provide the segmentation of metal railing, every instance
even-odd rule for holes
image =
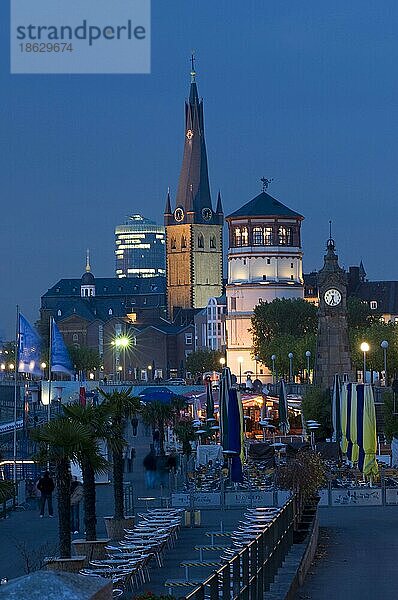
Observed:
[[[185,600],[216,600],[220,599],[227,600],[257,600],[264,597],[265,593],[270,587],[276,574],[293,543],[294,516],[295,512],[294,507],[295,499],[291,498],[284,506],[276,517],[270,523],[263,532],[241,550],[193,591],[185,596]]]

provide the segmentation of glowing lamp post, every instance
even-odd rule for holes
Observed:
[[[242,371],[243,357],[238,357],[239,369],[239,382],[241,385],[242,381]]]
[[[310,383],[310,364],[311,352],[307,350],[305,354],[307,361],[307,383]]]
[[[288,355],[289,361],[289,380],[291,383],[293,376],[293,354],[291,351]]]
[[[384,366],[384,383],[386,387],[388,385],[387,372],[387,350],[389,345],[387,340],[383,340],[380,345],[383,350]]]
[[[272,365],[272,383],[275,384],[276,382],[276,377],[275,366],[276,356],[274,353],[271,357]]]
[[[370,348],[369,344],[366,342],[362,342],[360,346],[360,350],[362,351],[363,355],[363,383],[366,383],[366,355]]]
[[[223,357],[222,356],[219,360],[221,367],[221,369],[223,369],[226,363],[226,359]]]

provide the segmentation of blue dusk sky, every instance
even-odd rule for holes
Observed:
[[[261,192],[260,177],[275,178],[268,192],[305,216],[302,234],[305,272],[321,267],[330,218],[342,266],[364,262],[369,279],[398,279],[397,258],[398,129],[397,125],[398,3],[391,1],[350,0],[326,2],[312,0],[279,2],[220,0],[152,0],[152,70],[150,75],[9,75],[9,11],[6,0],[0,2],[0,164],[1,188],[0,337],[12,338],[16,303],[30,320],[37,320],[41,295],[61,277],[80,277],[84,269],[86,247],[91,249],[93,273],[97,276],[114,275],[114,226],[124,221],[126,215],[139,212],[162,223],[167,186],[175,196],[184,139],[183,102],[188,93],[191,49],[196,50],[199,94],[204,98],[207,147],[213,202],[220,188],[226,215]]]

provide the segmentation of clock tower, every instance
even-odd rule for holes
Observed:
[[[191,82],[189,98],[185,105],[185,127],[183,159],[174,211],[171,205],[170,193],[167,194],[166,206],[164,216],[166,232],[167,290],[168,316],[174,321],[179,310],[186,310],[206,307],[210,297],[219,297],[222,293],[222,241],[223,211],[220,193],[218,194],[217,207],[213,210],[210,191],[204,129],[203,101],[199,99],[194,66],[192,58]]]
[[[324,266],[318,273],[318,285],[319,301],[317,347],[315,367],[315,383],[324,388],[332,386],[334,375],[339,373],[341,380],[345,374],[352,381],[352,368],[348,333],[347,310],[347,280],[345,271],[338,265],[338,257],[335,252],[335,245],[334,240],[330,238],[327,243],[327,252],[324,258]]]

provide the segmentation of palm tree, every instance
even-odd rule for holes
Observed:
[[[172,423],[175,412],[171,404],[165,404],[159,401],[154,401],[146,404],[142,409],[142,418],[144,423],[152,427],[153,431],[156,427],[159,431],[159,436],[160,454],[163,455],[165,454],[164,448],[165,430],[168,424]]]
[[[94,453],[78,452],[78,462],[82,471],[84,502],[84,519],[86,540],[96,540],[96,496],[95,473],[108,472],[109,464],[99,452]],[[82,406],[79,404],[69,404],[63,406],[64,414],[74,423],[81,425],[87,429],[91,436],[93,447],[98,447],[99,440],[106,438],[109,427],[109,414],[106,410],[103,405],[97,406]]]
[[[107,392],[101,389],[99,391],[104,399],[103,406],[110,416],[110,423],[106,438],[112,454],[113,476],[114,500],[114,520],[120,520],[124,519],[123,470],[123,445],[125,445],[125,441],[123,437],[127,419],[136,415],[141,410],[141,403],[139,398],[132,396],[132,387],[129,388]]]
[[[96,451],[90,431],[82,425],[72,421],[63,415],[30,432],[32,439],[39,443],[39,451],[38,458],[42,463],[48,461],[55,466],[58,508],[60,558],[71,558],[71,523],[70,492],[71,480],[70,461],[77,461],[81,453],[91,454]]]
[[[0,504],[4,503],[12,497],[15,491],[15,487],[13,482],[9,480],[0,480]]]

